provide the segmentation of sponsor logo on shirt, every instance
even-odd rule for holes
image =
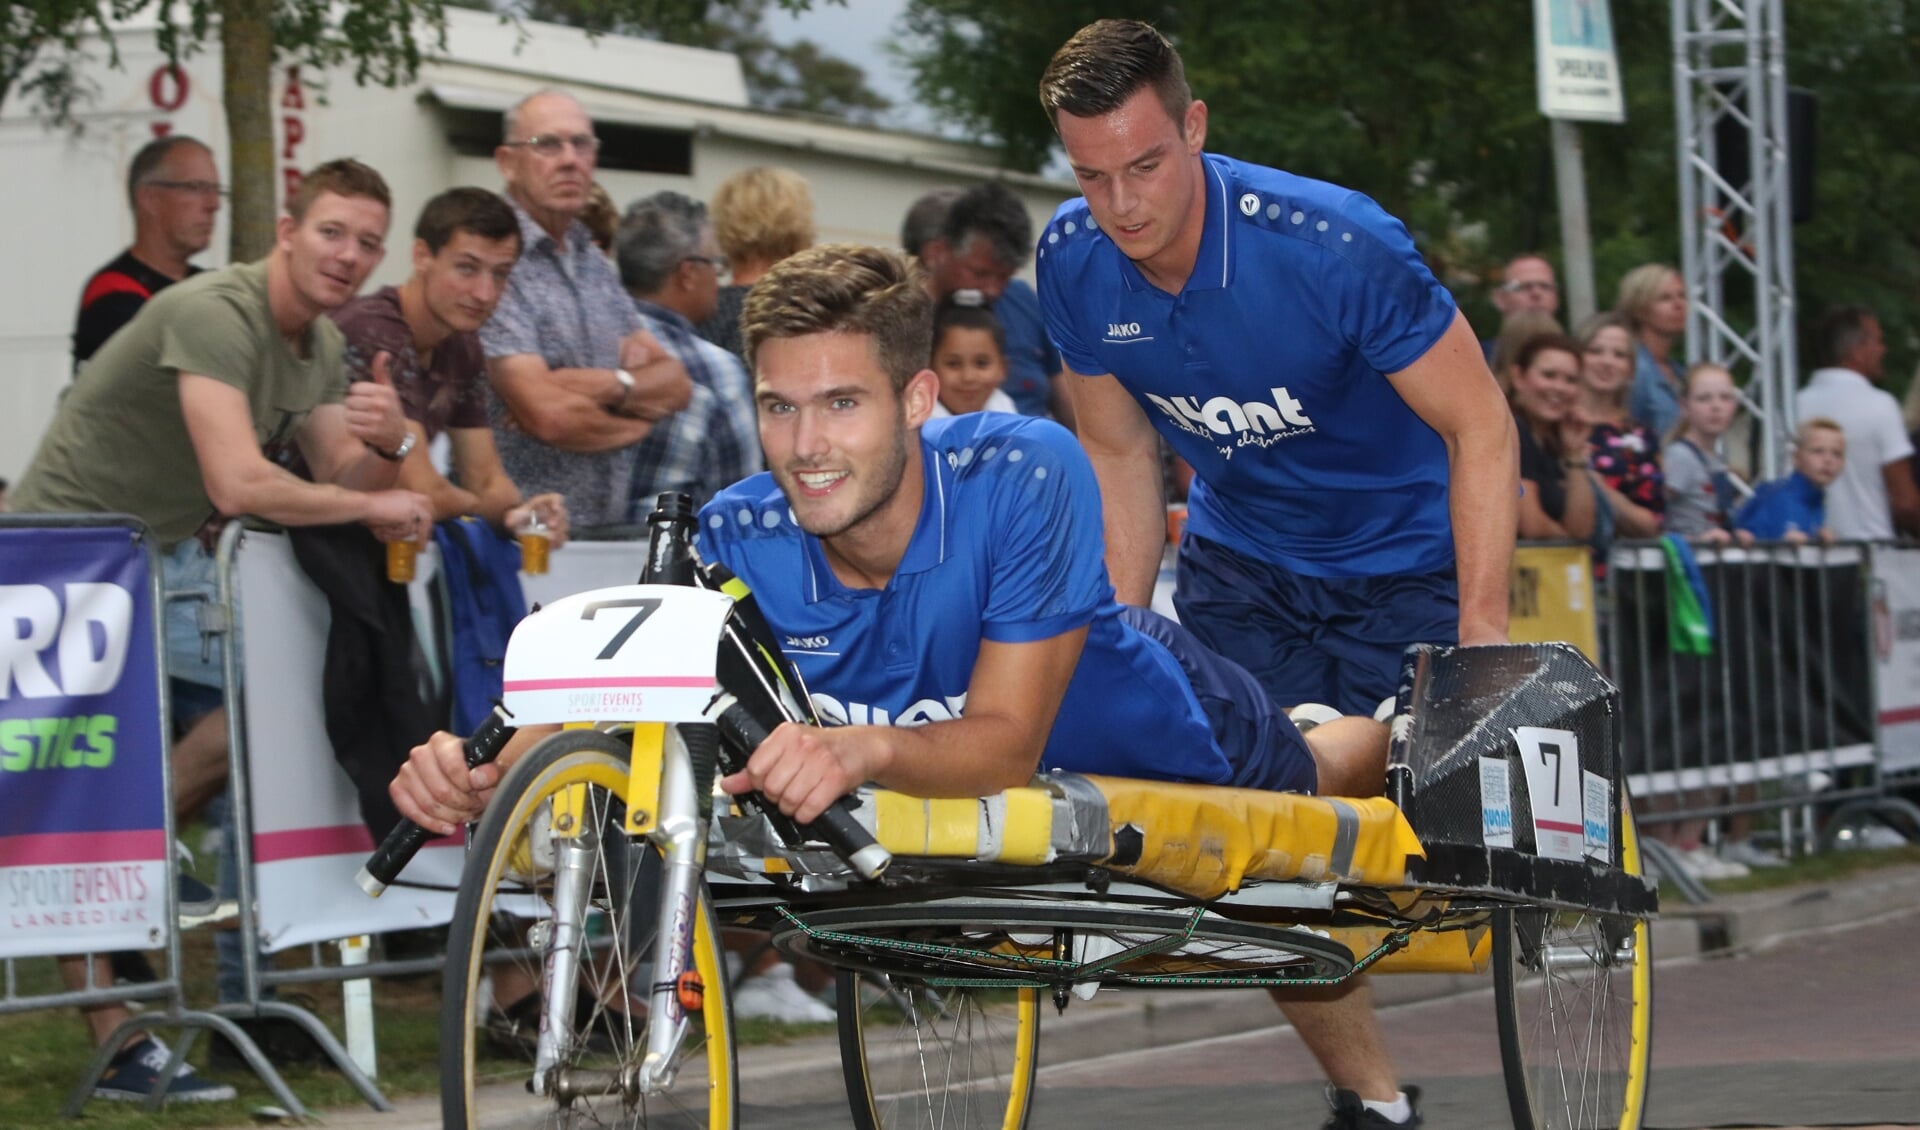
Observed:
[[[1271,401],[1238,402],[1223,396],[1215,396],[1203,402],[1192,396],[1163,397],[1149,393],[1146,398],[1181,430],[1216,443],[1224,438],[1232,441],[1219,449],[1223,458],[1230,458],[1234,448],[1251,446],[1266,447],[1285,439],[1313,432],[1316,428],[1300,401],[1290,396],[1285,386],[1270,388]]]
[[[897,715],[891,715],[886,709],[856,702],[843,703],[829,695],[817,692],[810,695],[814,706],[824,719],[838,724],[912,726],[955,719],[962,716],[967,695],[963,693],[938,699],[925,698],[915,701]]]
[[[1122,323],[1109,323],[1104,340],[1108,343],[1128,344],[1155,340],[1150,336],[1142,336],[1143,328],[1139,322],[1126,322]]]
[[[830,646],[830,637],[823,635],[816,635],[803,637],[789,636],[784,637],[783,646],[788,649],[805,650],[819,650]]]

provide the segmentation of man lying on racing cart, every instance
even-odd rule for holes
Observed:
[[[1338,717],[1302,732],[1244,669],[1206,649],[1180,626],[1148,610],[1118,605],[1104,563],[1099,491],[1086,455],[1073,435],[1049,421],[995,413],[930,420],[939,380],[929,368],[931,303],[913,268],[891,251],[843,245],[814,248],[781,262],[749,294],[741,320],[769,471],[724,490],[700,514],[698,550],[744,580],[807,684],[832,728],[783,724],[722,787],[734,795],[755,788],[803,825],[866,781],[920,797],[975,797],[1026,784],[1037,768],[1339,796],[1377,795],[1383,787],[1388,728],[1372,718]],[[467,769],[458,737],[441,732],[415,750],[390,789],[401,814],[442,835],[479,816],[506,767],[549,728],[523,728],[496,764]]]

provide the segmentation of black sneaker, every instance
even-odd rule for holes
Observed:
[[[1393,1122],[1378,1112],[1366,1107],[1356,1092],[1339,1089],[1330,1089],[1328,1098],[1333,1111],[1323,1130],[1404,1130],[1422,1125],[1423,1120],[1419,1110],[1420,1088],[1406,1085],[1404,1092],[1412,1109],[1409,1118],[1404,1122]]]
[[[143,1101],[153,1094],[171,1052],[154,1037],[143,1037],[116,1054],[93,1090],[93,1097],[115,1101]],[[183,1064],[166,1090],[166,1102],[214,1102],[233,1100],[237,1093],[234,1087],[198,1076],[190,1065]]]

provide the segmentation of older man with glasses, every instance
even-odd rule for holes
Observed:
[[[135,234],[133,244],[87,279],[71,341],[76,374],[110,336],[132,319],[149,298],[173,283],[202,270],[188,261],[208,248],[225,191],[211,152],[203,143],[185,135],[170,135],[147,143],[134,155],[127,176],[128,200],[134,216]]]
[[[544,90],[528,96],[508,111],[496,160],[521,229],[523,249],[504,296],[480,334],[492,393],[489,419],[508,476],[529,494],[562,493],[576,526],[607,525],[624,519],[637,446],[689,402],[691,383],[683,365],[645,330],[612,265],[595,245],[580,215],[588,206],[599,147],[591,120],[576,99],[561,90]]]
[[[1512,258],[1503,269],[1500,282],[1493,292],[1491,298],[1502,319],[1503,328],[1508,320],[1525,311],[1537,311],[1551,317],[1557,314],[1559,299],[1555,270],[1548,260],[1536,253],[1523,253]],[[1483,351],[1488,361],[1492,363],[1498,339],[1497,335],[1482,341]]]

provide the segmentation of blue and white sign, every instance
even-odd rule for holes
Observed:
[[[155,623],[148,551],[127,527],[39,528],[0,526],[0,814],[0,957],[154,948],[165,940],[166,885],[171,875]]]
[[[1479,766],[1483,842],[1488,846],[1510,848],[1514,847],[1514,824],[1509,765],[1506,759],[1497,757],[1480,757]]]
[[[1622,86],[1607,0],[1535,0],[1536,48],[1539,104],[1542,115],[1551,118],[1619,123],[1625,120]]]

